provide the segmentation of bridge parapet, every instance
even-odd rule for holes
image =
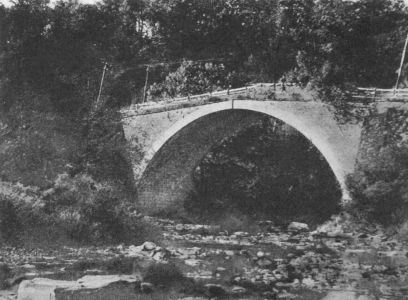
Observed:
[[[408,89],[392,89],[370,88],[358,88],[352,92],[352,97],[357,101],[370,102],[408,102]]]
[[[285,84],[285,90],[283,90],[281,83],[259,83],[239,88],[211,92],[202,94],[183,97],[169,98],[165,100],[148,102],[141,104],[134,104],[122,110],[122,114],[124,118],[173,110],[199,106],[220,102],[246,100],[269,101],[299,101],[301,102],[318,100],[315,93],[300,87],[292,83]],[[380,102],[408,102],[408,89],[390,89],[368,88],[358,88],[351,92],[352,99],[356,104],[361,102],[365,103]]]
[[[184,97],[170,98],[162,101],[154,102],[148,102],[141,104],[135,104],[121,111],[125,118],[135,116],[155,113],[204,105],[220,102],[246,100],[269,101],[299,101],[303,102],[316,100],[316,97],[313,92],[304,89],[294,84],[289,83],[285,85],[285,90],[282,90],[282,84],[266,83],[260,83],[236,89],[231,89]]]

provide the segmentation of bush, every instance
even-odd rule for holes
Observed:
[[[241,86],[248,82],[248,78],[245,74],[239,73],[235,71],[229,72],[223,64],[207,63],[200,63],[198,64],[192,61],[184,61],[176,71],[169,73],[164,81],[160,83],[155,83],[151,85],[148,91],[150,98],[154,98],[184,96],[198,94],[209,92],[219,89],[227,89],[229,86],[234,87]]]
[[[64,229],[73,240],[84,241],[109,241],[114,242],[118,241],[131,240],[134,234],[140,233],[141,230],[139,221],[134,207],[132,203],[126,201],[125,195],[107,183],[99,183],[93,180],[89,175],[79,174],[73,177],[63,173],[56,181],[54,189],[47,194],[46,208],[47,212],[53,215],[56,223]]]
[[[9,279],[11,275],[11,270],[9,266],[7,264],[3,263],[0,262],[0,290],[3,289],[8,288],[9,286]]]
[[[351,211],[355,212],[360,216],[366,218],[371,221],[378,222],[384,225],[400,224],[407,220],[408,212],[408,156],[406,148],[400,148],[393,146],[387,146],[381,150],[376,158],[366,162],[360,162],[356,172],[348,177],[347,184],[352,196],[353,200],[350,206]]]
[[[140,242],[147,238],[154,241],[157,233],[142,220],[136,212],[134,205],[116,189],[107,183],[97,183],[88,176],[82,175],[70,176],[66,174],[58,178],[56,187],[43,192],[43,197],[22,200],[17,197],[13,198],[0,195],[0,243],[13,244],[22,244],[30,246],[38,245],[42,246],[64,242],[108,243],[115,242]]]
[[[128,196],[133,196],[135,192],[133,173],[129,156],[127,149],[127,145],[121,121],[120,113],[112,111],[106,110],[104,111],[98,111],[94,116],[89,119],[84,127],[84,133],[83,141],[85,145],[85,149],[75,167],[77,173],[82,172],[88,174],[98,182],[102,182],[107,181],[123,192],[128,192]]]
[[[0,241],[6,244],[19,245],[23,243],[31,246],[32,239],[41,238],[47,239],[48,232],[42,231],[42,229],[51,230],[55,229],[49,224],[50,218],[43,210],[44,203],[39,197],[29,196],[20,190],[22,194],[18,194],[17,189],[9,195],[0,195]],[[41,245],[42,240],[40,242]]]
[[[21,226],[17,212],[17,208],[11,199],[0,195],[0,241],[6,241],[13,240],[17,236]]]

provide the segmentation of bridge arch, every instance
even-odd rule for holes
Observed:
[[[346,127],[341,127],[337,122],[328,106],[318,102],[266,102],[250,100],[240,100],[232,102],[223,102],[201,106],[184,115],[165,130],[159,134],[147,152],[144,160],[148,163],[138,183],[138,201],[144,211],[148,213],[182,209],[182,201],[192,187],[192,174],[194,169],[213,145],[225,138],[252,124],[264,114],[278,119],[294,128],[309,140],[321,153],[331,168],[341,188],[343,195],[343,199],[348,199],[349,195],[345,182],[347,174],[353,171],[358,149],[359,132]]]

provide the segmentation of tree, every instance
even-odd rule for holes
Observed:
[[[149,18],[152,26],[153,38],[162,50],[163,56],[171,59],[184,58],[195,60],[205,58],[222,58],[237,71],[244,69],[249,65],[256,74],[262,73],[265,78],[270,77],[276,67],[272,62],[274,44],[277,34],[276,21],[279,15],[279,6],[278,1],[268,1],[264,0],[258,1],[230,0],[218,1],[209,3],[190,0],[184,1],[179,0],[167,1],[155,0],[149,7]]]
[[[229,86],[240,85],[244,84],[247,79],[243,77],[238,77],[236,73],[228,71],[223,63],[204,62],[196,63],[192,61],[183,61],[180,66],[176,71],[169,73],[163,82],[153,84],[149,89],[149,95],[152,99],[159,97],[167,97],[184,96],[204,93],[213,91],[220,88],[228,88]]]
[[[297,74],[302,82],[311,82],[318,87],[320,86],[339,85],[343,86],[348,83],[364,86],[390,87],[393,83],[394,73],[398,67],[399,53],[404,41],[402,31],[407,24],[407,9],[402,1],[388,1],[366,0],[350,2],[338,0],[333,1],[323,0],[310,3],[307,10],[301,8],[298,0],[288,1],[287,25],[292,31],[293,40],[298,41],[297,45],[299,50],[297,57]],[[294,30],[294,23],[298,28],[307,28],[307,29]]]

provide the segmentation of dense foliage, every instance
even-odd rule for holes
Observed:
[[[232,70],[229,71],[224,64],[215,64],[210,62],[204,63],[196,63],[192,61],[184,61],[177,70],[168,74],[163,82],[152,84],[149,89],[149,96],[151,100],[160,99],[177,96],[185,96],[211,92],[220,89],[226,89],[232,87],[239,87],[244,85],[248,80],[248,76],[236,72]]]
[[[407,220],[408,208],[408,158],[406,149],[391,149],[394,147],[388,147],[381,153],[378,165],[371,164],[364,167],[349,178],[348,183],[353,195],[354,201],[351,208],[356,208],[355,212],[374,221],[387,225],[400,224]]]
[[[18,0],[10,9],[0,6],[1,24],[0,34],[2,101],[3,108],[8,109],[17,102],[23,101],[25,105],[47,107],[66,114],[82,114],[90,109],[97,96],[103,65],[108,62],[102,101],[114,106],[140,100],[140,93],[145,81],[145,65],[151,64],[149,83],[163,81],[168,73],[176,70],[184,59],[192,61],[203,60],[213,61],[213,70],[218,73],[222,63],[228,70],[249,75],[252,80],[275,81],[286,72],[291,80],[304,84],[311,83],[315,86],[352,84],[368,86],[389,87],[394,83],[408,22],[407,11],[402,0],[370,0],[352,1],[332,0],[306,1],[294,0],[254,1],[235,0],[211,1],[177,0],[167,1],[157,0],[119,1],[105,0],[95,5],[83,5],[73,1],[60,1],[50,8],[47,0]],[[27,91],[42,95],[40,103],[33,103],[28,95],[17,96]],[[206,87],[217,85],[218,77],[213,75]],[[196,87],[192,87],[187,93],[196,93]]]
[[[44,190],[36,188],[8,184],[0,182],[1,186],[4,190],[0,196],[0,244],[7,243],[32,247],[38,246],[45,247],[53,247],[68,243],[90,243],[95,244],[107,242],[116,242],[139,243],[146,239],[155,240],[156,230],[145,223],[137,212],[134,201],[119,186],[107,181],[96,181],[89,175],[82,173],[74,176],[64,173],[59,174],[51,188]]]

